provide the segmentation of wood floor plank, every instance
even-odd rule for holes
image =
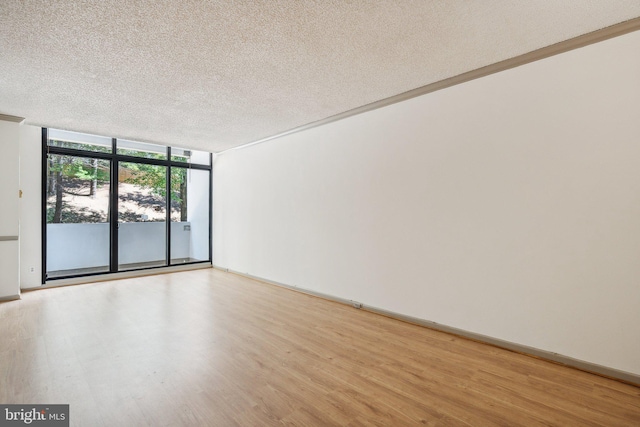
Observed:
[[[516,353],[228,273],[212,269],[49,289],[24,293],[21,300],[0,303],[0,403],[70,403],[72,426],[391,426],[566,426],[577,425],[640,426],[640,388]]]

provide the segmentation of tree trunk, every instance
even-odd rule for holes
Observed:
[[[97,180],[98,164],[98,160],[96,159],[91,159],[92,173],[92,180],[90,188],[90,196],[93,200],[94,199],[96,198],[97,188]]]
[[[47,189],[47,196],[53,196],[55,193],[55,178],[53,168],[54,170],[54,163],[53,159],[50,155],[48,158],[48,164]]]
[[[62,171],[55,171],[55,188],[56,200],[54,214],[52,223],[61,223],[62,205],[63,192],[62,177]]]
[[[186,176],[184,176],[181,182],[180,187],[180,218],[181,222],[187,221],[187,183]]]

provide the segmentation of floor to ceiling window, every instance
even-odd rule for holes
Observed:
[[[43,129],[43,281],[80,276],[211,261],[211,153],[52,129]]]

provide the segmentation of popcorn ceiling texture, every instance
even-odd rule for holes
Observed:
[[[190,0],[47,0],[33,1],[3,0],[0,4],[0,113],[26,117],[26,123],[217,152],[251,142],[434,82],[640,16],[640,0],[555,1],[465,0],[382,0],[279,0],[214,1]]]

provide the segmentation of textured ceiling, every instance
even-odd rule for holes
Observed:
[[[43,0],[39,1],[1,0],[0,5],[0,113],[24,117],[27,123],[218,152],[282,132],[379,100],[589,32],[640,16],[640,1],[606,0],[546,0],[514,1],[510,0],[388,1],[356,0],[258,0],[236,1],[169,0]]]

